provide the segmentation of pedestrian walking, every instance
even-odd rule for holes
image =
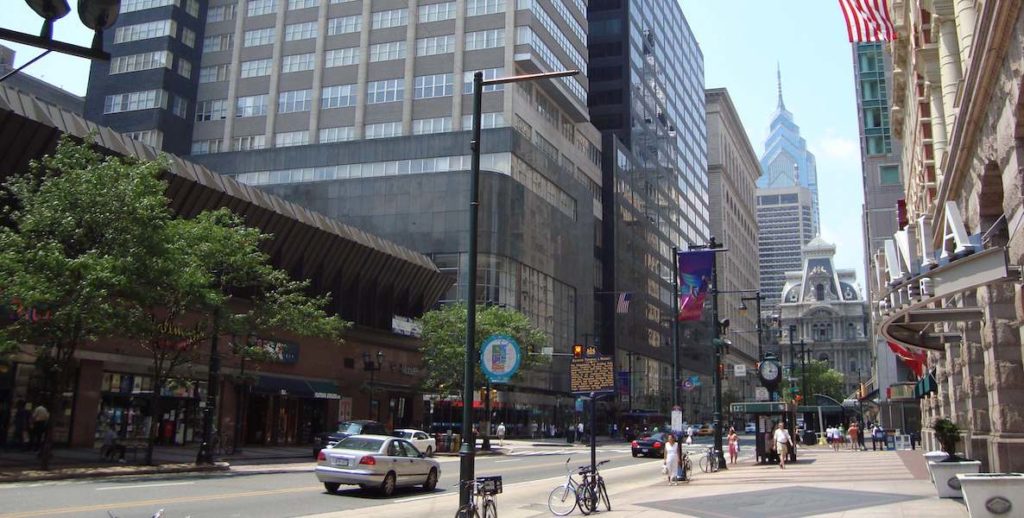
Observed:
[[[884,431],[881,426],[876,422],[872,430],[872,450],[875,451],[879,444],[883,452],[885,448],[884,435]]]
[[[792,444],[792,441],[788,431],[780,421],[777,426],[773,436],[775,447],[780,459],[780,468],[784,470],[787,455]]]
[[[860,430],[855,420],[850,425],[848,432],[850,439],[850,450],[859,450],[859,436]]]
[[[859,430],[858,439],[858,446],[861,451],[866,451],[865,435],[868,433],[868,428],[864,426],[863,420],[858,423],[858,432]]]
[[[662,472],[667,475],[667,480],[669,485],[675,485],[673,478],[677,475],[677,471],[681,461],[679,444],[678,445],[674,434],[668,434],[664,450],[664,460]]]
[[[836,434],[839,444],[839,448],[844,448],[847,437],[847,432],[844,425],[840,424],[837,430],[837,434]]]
[[[686,444],[688,445],[692,445],[693,439],[693,427],[691,426],[687,428],[686,437]]]
[[[585,429],[583,422],[578,422],[576,429],[577,431],[577,438],[581,443],[585,443],[585,435],[584,437]]]
[[[738,456],[739,448],[739,437],[734,428],[735,427],[730,427],[728,437],[728,444],[730,459],[730,464],[735,464],[737,460]]]
[[[36,450],[41,449],[45,436],[46,431],[50,418],[50,412],[40,402],[33,410],[31,416],[32,425],[31,434],[31,449]]]
[[[503,440],[506,434],[506,429],[505,425],[502,421],[496,429],[497,435],[499,442],[499,446],[503,446]]]

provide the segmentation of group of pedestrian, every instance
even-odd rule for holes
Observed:
[[[845,427],[841,422],[838,426],[831,426],[826,429],[826,440],[833,450],[837,452],[841,449],[856,450],[866,450],[865,440],[864,436],[870,426],[863,429],[857,421],[851,421],[849,427]],[[875,437],[876,431],[872,429],[872,435],[873,443],[876,441]],[[880,430],[877,425],[873,428]]]
[[[41,449],[50,420],[50,411],[41,403],[34,405],[20,399],[16,404],[13,419],[13,430],[12,441],[15,448],[37,451]]]

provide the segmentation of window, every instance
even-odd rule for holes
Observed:
[[[311,110],[311,89],[302,90],[284,91],[279,94],[278,105],[278,113],[289,113],[307,111]]]
[[[185,98],[173,95],[169,95],[171,103],[171,112],[178,117],[183,119],[187,119],[188,102]]]
[[[407,24],[407,8],[375,12],[372,15],[372,21],[371,28],[378,29],[396,27]]]
[[[160,7],[179,5],[178,0],[122,0],[119,13],[125,13]]]
[[[210,139],[208,140],[192,141],[191,154],[196,155],[221,152],[221,149],[223,141],[220,139]]]
[[[415,77],[414,98],[419,99],[439,97],[452,95],[453,85],[453,79],[452,74],[436,74],[438,75],[420,76]]]
[[[169,51],[157,51],[112,58],[110,64],[110,75],[164,67],[170,68],[172,56]]]
[[[350,48],[338,49],[330,50],[325,53],[325,58],[324,67],[333,67],[351,65],[355,65],[359,63],[360,59],[359,47],[352,47]]]
[[[417,119],[412,121],[412,130],[414,135],[448,132],[452,131],[452,121],[451,117],[439,117],[441,118]]]
[[[275,135],[275,147],[288,147],[292,146],[305,145],[309,144],[309,135],[308,131],[295,131],[291,132],[283,132]]]
[[[272,67],[272,59],[264,59],[245,61],[241,62],[241,70],[240,77],[243,78],[257,77],[270,75]]]
[[[235,17],[235,4],[228,4],[230,5],[225,5],[208,8],[207,15],[207,23],[226,21],[233,20]]]
[[[233,43],[233,34],[227,33],[229,34],[224,34],[208,36],[204,38],[202,52],[207,53],[221,51],[227,51],[231,50]]]
[[[242,117],[261,116],[266,115],[267,107],[267,94],[238,97],[236,101],[236,117]]]
[[[505,11],[505,0],[467,0],[466,7],[466,16],[473,16],[497,13]]]
[[[303,23],[290,24],[285,26],[285,41],[293,41],[305,39],[317,38],[317,27],[316,22],[307,22]]]
[[[447,2],[443,3],[421,5],[418,9],[418,22],[423,23],[454,19],[456,11],[455,2]]]
[[[125,93],[106,96],[104,106],[104,114],[124,112],[166,107],[167,95],[165,91],[157,89],[158,90],[151,90]]]
[[[316,7],[319,5],[319,0],[288,0],[288,10],[293,10]]]
[[[356,101],[355,89],[355,85],[336,85],[322,88],[321,109],[327,109],[354,106]]]
[[[303,54],[284,56],[282,66],[282,72],[284,73],[313,70],[315,63],[315,58],[313,53],[306,54]]]
[[[249,47],[272,44],[274,40],[274,28],[263,28],[261,29],[257,29],[245,31],[243,46],[245,47]]]
[[[899,165],[884,165],[879,167],[880,183],[882,185],[900,185],[901,183],[899,169]]]
[[[441,36],[416,39],[416,56],[425,56],[449,53],[454,51],[454,35],[446,35]]]
[[[406,44],[403,40],[372,45],[370,47],[370,61],[375,62],[400,59],[404,59],[406,55]]]
[[[170,20],[163,20],[152,22],[118,27],[115,31],[114,44],[168,36],[173,37],[176,33],[176,23]]]
[[[247,16],[251,17],[256,16],[275,13],[276,9],[276,0],[249,0],[247,4]]]
[[[251,135],[245,136],[235,137],[232,142],[232,149],[236,151],[256,150],[265,148],[265,135]]]
[[[200,68],[199,81],[201,83],[210,83],[214,82],[225,81],[229,79],[230,65],[226,64],[202,67]]]
[[[481,128],[484,129],[500,127],[506,126],[504,119],[504,114],[500,112],[494,112],[490,113],[481,113]],[[462,130],[472,130],[472,115],[465,115],[462,119]]]
[[[194,18],[198,18],[199,14],[199,4],[197,0],[184,0],[184,6],[186,13],[187,13]]]
[[[473,94],[473,84],[475,71],[468,71],[464,73],[464,81],[463,94]],[[504,72],[503,67],[499,68],[486,69],[482,71],[484,80],[493,79],[503,76]],[[493,92],[503,90],[505,86],[502,84],[495,85],[485,85],[483,88],[483,92]]]
[[[319,143],[329,143],[347,141],[354,139],[354,128],[350,126],[346,127],[340,127],[324,128],[319,131]]]
[[[181,41],[187,46],[194,49],[196,38],[195,32],[188,28],[183,27],[181,33]]]
[[[384,123],[368,124],[365,128],[365,138],[368,139],[401,136],[402,133],[401,122],[386,122]]]
[[[357,32],[361,31],[361,16],[357,15],[349,16],[337,18],[332,18],[328,20],[328,35],[336,35]]]
[[[492,30],[479,31],[466,33],[466,41],[465,50],[475,50],[500,47],[505,46],[504,29],[494,29]]]
[[[367,86],[367,104],[374,104],[401,101],[404,95],[404,79],[393,79],[371,82]]]
[[[227,114],[227,100],[222,99],[216,100],[207,100],[197,102],[196,107],[195,119],[197,122],[215,120],[221,120],[226,118]]]
[[[122,133],[127,137],[151,146],[159,148],[162,144],[162,132],[158,130],[143,130],[141,131],[128,132]]]
[[[186,78],[191,79],[192,68],[192,64],[188,60],[179,57],[177,62],[177,66],[176,70],[179,75]]]
[[[867,155],[882,155],[891,151],[891,143],[887,137],[882,135],[872,135],[866,137]]]

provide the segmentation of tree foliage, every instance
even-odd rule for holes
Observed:
[[[801,365],[797,363],[797,368],[794,374],[796,378],[794,385],[800,390],[804,389],[803,384],[806,379],[806,394],[803,395],[805,404],[812,402],[814,394],[823,394],[841,402],[848,396],[844,392],[844,377],[842,373],[832,368],[827,361],[810,359],[806,363],[806,378],[800,373]],[[784,381],[782,385],[783,391],[788,393],[789,382]]]
[[[423,389],[442,395],[461,394],[463,383],[467,310],[465,304],[453,304],[425,313],[422,318],[422,348],[425,373]],[[503,334],[513,337],[520,345],[523,355],[521,368],[512,381],[520,380],[525,371],[546,363],[547,358],[538,354],[547,343],[547,336],[535,327],[525,315],[513,309],[497,306],[478,306],[475,331],[478,356],[479,347],[486,338],[494,334]],[[486,381],[480,368],[478,358],[474,359],[475,370],[474,385],[479,387]]]

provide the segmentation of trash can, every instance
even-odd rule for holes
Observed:
[[[809,430],[804,432],[802,439],[804,445],[809,446],[813,446],[817,444],[817,434],[813,431]]]

